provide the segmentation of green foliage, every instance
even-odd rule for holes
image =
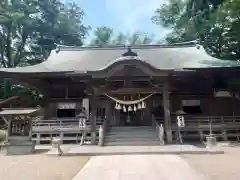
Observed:
[[[95,31],[93,40],[91,41],[90,45],[104,46],[111,45],[125,45],[127,41],[130,45],[135,45],[148,44],[152,43],[154,39],[154,35],[153,34],[151,35],[141,32],[137,32],[131,33],[133,34],[127,33],[125,34],[121,32],[114,36],[114,33],[112,29],[104,26],[100,27],[98,27]]]
[[[55,43],[69,45],[82,45],[84,39],[87,34],[88,28],[82,24],[82,20],[84,13],[80,7],[73,3],[64,4],[59,0],[14,0],[10,1],[1,1],[0,4],[0,58],[2,67],[12,67],[36,64],[44,60],[49,54],[52,49],[55,48]]]
[[[240,39],[239,23],[240,7],[240,0],[233,0],[229,1],[219,0],[218,1],[208,0],[201,1],[197,0],[169,0],[167,4],[165,4],[156,10],[155,14],[152,19],[154,23],[167,27],[172,29],[172,32],[168,34],[166,38],[167,42],[173,43],[180,42],[189,41],[198,39],[200,43],[204,46],[208,53],[218,58],[232,60],[240,60],[239,38]]]
[[[94,36],[95,36],[91,43],[92,45],[103,46],[109,44],[111,40],[111,38],[113,34],[113,30],[110,28],[103,26],[102,27],[98,27],[94,32]]]
[[[84,13],[82,9],[74,3],[63,4],[58,0],[42,0],[38,2],[39,10],[41,13],[40,17],[36,18],[36,26],[34,26],[34,31],[31,46],[30,46],[33,51],[37,53],[40,58],[45,59],[47,58],[51,50],[56,47],[54,43],[67,45],[72,46],[81,46],[85,37],[87,34],[89,27],[83,25],[82,21],[83,19]]]
[[[10,68],[14,67],[32,65],[37,64],[45,60],[48,56],[51,50],[55,48],[55,43],[67,45],[82,45],[84,39],[87,34],[89,27],[83,25],[82,21],[83,19],[84,13],[82,9],[74,3],[64,3],[60,0],[0,0],[0,63],[1,67]],[[3,86],[4,90],[0,91],[4,93],[0,98],[7,98],[12,95],[16,95],[16,91],[20,91],[19,89],[11,86],[8,81],[4,81]],[[25,89],[27,93],[30,89]]]

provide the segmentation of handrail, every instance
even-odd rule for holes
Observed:
[[[162,126],[162,123],[160,126],[156,120],[155,116],[153,114],[152,116],[152,125],[156,128],[156,132],[158,137],[161,144],[164,145],[165,144],[164,139],[164,130]]]

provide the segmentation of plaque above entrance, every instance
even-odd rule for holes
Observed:
[[[76,109],[76,103],[58,103],[57,107],[59,108],[57,109]]]

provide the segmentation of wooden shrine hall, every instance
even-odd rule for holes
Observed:
[[[219,140],[240,140],[240,103],[238,94],[239,90],[239,83],[237,78],[240,74],[238,62],[217,59],[207,54],[203,47],[193,42],[165,45],[142,45],[129,47],[121,46],[97,47],[68,47],[59,45],[51,53],[47,60],[39,64],[32,66],[0,69],[0,76],[10,80],[14,83],[37,89],[44,95],[44,114],[42,119],[33,121],[32,126],[32,139],[39,143],[49,143],[53,137],[59,136],[64,143],[79,143],[82,132],[86,133],[86,143],[96,144],[98,140],[99,125],[104,125],[105,145],[120,145],[137,143],[137,138],[140,145],[152,140],[152,144],[158,144],[158,129],[162,123],[164,130],[164,138],[166,143],[174,143],[177,138],[177,131],[176,116],[179,112],[185,119],[185,127],[181,129],[184,142],[192,141],[201,142],[209,131],[210,124],[214,134],[216,134]],[[86,127],[84,131],[78,126],[78,116],[83,106],[86,110],[87,116]]]

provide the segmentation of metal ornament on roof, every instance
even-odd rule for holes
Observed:
[[[128,47],[128,51],[122,54],[123,57],[136,57],[139,55],[137,53],[132,51],[131,47]]]
[[[129,41],[126,41],[125,44],[125,48],[127,48],[127,52],[123,53],[122,56],[125,57],[136,57],[139,55],[137,53],[132,51]]]

